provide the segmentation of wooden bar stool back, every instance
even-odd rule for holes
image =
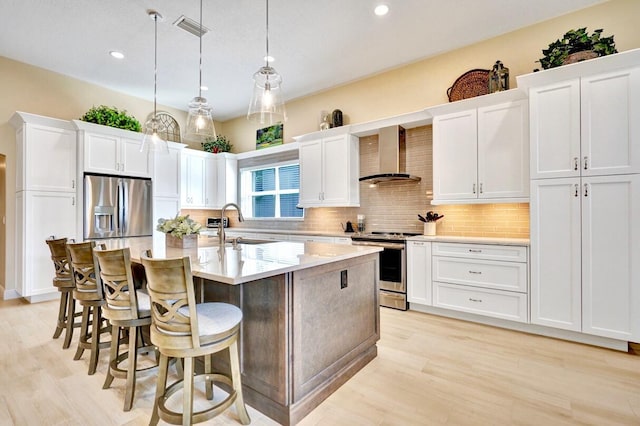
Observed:
[[[242,320],[242,311],[234,305],[223,303],[206,303],[196,304],[194,287],[189,258],[158,260],[143,256],[142,261],[146,271],[148,291],[151,301],[152,322],[150,335],[152,343],[158,347],[160,354],[160,362],[154,407],[150,424],[155,425],[160,418],[168,423],[187,425],[206,421],[221,413],[234,403],[241,424],[250,424],[250,419],[243,400],[237,340],[239,328]],[[207,399],[213,399],[212,382],[224,383],[232,389],[226,398],[204,410],[193,412],[194,385],[194,357],[205,356],[205,374],[196,375],[195,379],[204,379]],[[229,352],[231,375],[212,373],[212,355],[227,348]],[[184,378],[167,387],[168,360],[172,357],[184,359]],[[169,410],[164,403],[179,390],[183,392],[182,413]]]
[[[108,250],[94,249],[95,270],[101,281],[105,300],[103,311],[103,316],[108,319],[112,327],[109,363],[103,389],[109,388],[115,376],[126,379],[125,388],[124,411],[128,411],[132,408],[135,391],[136,377],[138,373],[149,372],[157,367],[157,362],[141,369],[138,365],[138,354],[153,352],[154,346],[144,344],[142,328],[150,326],[151,322],[150,307],[150,298],[144,291],[135,289],[131,264],[129,247],[120,249]],[[128,333],[128,347],[126,352],[120,353],[121,333],[125,329]],[[126,370],[121,365],[127,360]]]
[[[63,347],[65,349],[69,348],[71,341],[74,327],[80,327],[80,323],[75,320],[76,316],[80,316],[75,314],[75,301],[73,297],[73,292],[75,285],[71,273],[66,251],[67,238],[56,238],[52,236],[46,242],[50,250],[55,272],[55,276],[53,279],[53,284],[61,294],[56,328],[53,337],[55,339],[59,337],[64,329],[65,333]]]
[[[94,242],[82,242],[80,243],[67,243],[66,247],[75,287],[73,294],[75,299],[82,307],[82,320],[80,337],[74,359],[79,360],[86,349],[90,350],[90,356],[88,374],[95,374],[100,349],[109,347],[110,341],[100,341],[102,333],[110,332],[110,327],[103,326],[102,307],[105,303],[99,277],[96,277],[93,255]]]

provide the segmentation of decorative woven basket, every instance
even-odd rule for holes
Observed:
[[[563,65],[565,65],[583,61],[591,59],[598,57],[597,53],[591,50],[586,51],[582,51],[573,53],[568,55],[566,59],[563,61]]]
[[[447,93],[449,101],[452,102],[464,99],[478,96],[488,94],[489,92],[488,86],[490,70],[480,69],[474,69],[465,73],[458,78],[451,87],[447,89]]]

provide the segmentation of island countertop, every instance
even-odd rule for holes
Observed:
[[[132,260],[137,262],[146,250],[152,249],[154,258],[174,258],[187,256],[191,258],[192,274],[197,277],[229,284],[239,284],[281,274],[353,258],[378,252],[383,249],[377,247],[348,245],[313,242],[271,242],[256,244],[238,244],[236,248],[228,244],[222,250],[216,238],[198,237],[198,249],[189,249],[169,248],[165,246],[165,239],[162,235],[151,237],[121,238],[97,240],[97,244],[104,243],[108,249],[130,247]]]

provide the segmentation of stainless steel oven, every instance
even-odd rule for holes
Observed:
[[[406,295],[406,248],[405,243],[406,235],[395,233],[374,233],[370,234],[357,234],[352,237],[352,245],[367,245],[381,247],[384,249],[379,256],[379,274],[380,296],[380,305],[396,309],[407,310],[408,305]]]

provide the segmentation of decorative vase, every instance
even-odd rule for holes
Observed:
[[[435,236],[436,234],[436,222],[425,222],[424,225],[424,230],[423,234],[426,236]]]
[[[198,234],[191,234],[185,235],[181,238],[176,237],[170,234],[166,234],[166,247],[188,249],[193,248],[197,248]]]

